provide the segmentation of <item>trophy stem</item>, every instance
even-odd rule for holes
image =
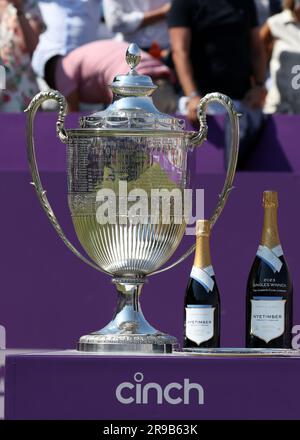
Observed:
[[[139,284],[138,283],[134,284],[121,283],[116,280],[115,282],[118,293],[118,297],[117,306],[113,321],[119,329],[131,334],[147,333],[151,334],[156,331],[146,320],[141,309],[139,298],[144,282]]]
[[[99,352],[129,352],[152,353],[168,353],[172,352],[173,347],[177,345],[177,341],[175,337],[167,335],[158,331],[148,323],[144,316],[140,306],[139,298],[145,279],[129,280],[131,279],[114,279],[118,294],[117,306],[113,320],[105,327],[101,330],[80,338],[78,345],[78,351]]]

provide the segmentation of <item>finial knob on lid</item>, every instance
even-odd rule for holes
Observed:
[[[141,60],[141,51],[137,44],[133,43],[131,44],[130,44],[126,52],[126,61],[129,66],[130,66],[131,70],[134,70],[140,62]]]

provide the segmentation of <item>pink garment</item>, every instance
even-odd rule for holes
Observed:
[[[110,90],[107,86],[111,83],[116,75],[128,73],[129,67],[125,60],[126,51],[129,43],[112,40],[100,40],[84,45],[79,48],[74,50],[58,61],[56,71],[56,86],[59,91],[66,96],[71,95],[69,94],[78,88],[80,101],[88,103],[102,103],[107,104],[111,102],[112,96]],[[150,75],[153,79],[162,78],[167,78],[171,76],[171,72],[169,68],[162,63],[145,52],[142,52],[142,58],[137,70],[139,74]]]

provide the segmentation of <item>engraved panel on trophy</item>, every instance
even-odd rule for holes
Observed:
[[[183,215],[183,209],[180,214],[179,223],[174,217],[174,199],[170,198],[169,222],[162,216],[163,202],[159,204],[154,223],[151,207],[152,190],[166,190],[171,191],[176,189],[182,192],[186,184],[186,150],[184,142],[180,139],[176,140],[167,138],[126,136],[117,138],[113,137],[92,138],[91,140],[76,138],[75,142],[70,138],[68,159],[69,173],[69,204],[75,229],[81,243],[90,257],[100,266],[112,274],[124,276],[130,274],[144,275],[156,269],[164,262],[168,260],[177,247],[184,233],[186,225]],[[147,218],[141,223],[133,224],[124,212],[120,210],[121,197],[126,197],[134,189],[143,190],[147,197],[149,210]],[[115,224],[110,223],[100,224],[97,218],[97,213],[100,203],[97,199],[98,190],[113,190],[116,198],[116,219]],[[120,182],[127,182],[127,194],[120,194]],[[155,240],[157,251],[150,251]],[[135,203],[127,201],[128,210]]]

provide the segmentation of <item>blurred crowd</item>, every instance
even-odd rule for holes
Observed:
[[[142,60],[138,68],[139,72],[152,76],[162,89],[155,95],[156,104],[161,111],[185,114],[191,122],[195,122],[197,106],[201,97],[207,93],[217,91],[229,95],[235,102],[238,108],[245,116],[241,131],[246,143],[259,132],[265,113],[300,113],[300,0],[158,0],[0,0],[0,62],[6,69],[6,88],[0,92],[0,112],[12,112],[23,111],[36,92],[53,87],[66,96],[71,111],[76,111],[85,105],[101,104],[105,106],[112,100],[107,86],[116,75],[128,71],[124,56],[128,42],[136,42],[143,51]],[[210,112],[220,113],[221,109],[216,105]]]

